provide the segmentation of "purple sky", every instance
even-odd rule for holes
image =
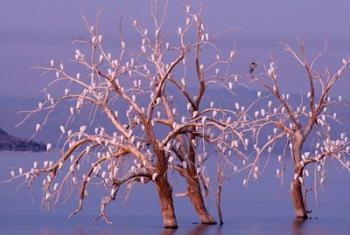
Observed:
[[[51,58],[67,60],[72,57],[72,52],[75,48],[70,43],[75,36],[85,36],[84,27],[80,14],[81,8],[89,19],[93,20],[98,10],[102,12],[101,26],[106,38],[113,40],[116,36],[116,27],[119,17],[123,15],[128,19],[136,18],[143,22],[149,21],[148,1],[134,0],[106,0],[102,1],[90,0],[61,0],[57,1],[39,0],[24,1],[16,0],[0,0],[0,53],[1,79],[0,95],[5,94],[24,96],[38,96],[38,88],[42,88],[46,81],[39,77],[40,72],[28,68],[37,64],[47,64]],[[322,48],[325,40],[328,40],[328,52],[323,62],[328,64],[331,69],[341,62],[342,57],[350,57],[350,15],[348,11],[350,7],[350,1],[346,0],[333,1],[329,0],[288,1],[274,0],[239,1],[235,0],[203,0],[205,22],[210,31],[216,31],[228,28],[242,27],[242,29],[229,37],[230,46],[234,45],[238,53],[237,69],[238,73],[246,73],[250,61],[256,59],[266,61],[270,53],[276,58],[282,73],[287,75],[296,67],[294,63],[283,63],[288,58],[276,43],[282,41],[293,42],[294,35],[303,35],[308,39],[310,52],[314,53]],[[184,4],[189,1],[171,0],[167,28],[170,32],[175,30],[181,21],[178,16],[184,13]],[[348,90],[350,83],[349,71],[338,85],[336,91],[350,98]],[[300,88],[293,78],[284,79],[284,86],[296,92]]]

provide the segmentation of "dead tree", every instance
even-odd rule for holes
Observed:
[[[248,164],[249,174],[244,180],[245,185],[251,177],[257,177],[260,173],[259,167],[266,159],[264,155],[270,155],[275,152],[276,146],[280,149],[284,145],[284,150],[277,157],[281,167],[276,170],[277,176],[283,178],[286,165],[292,163],[293,175],[290,191],[296,217],[301,218],[307,218],[308,210],[302,193],[308,191],[305,187],[306,179],[310,174],[308,168],[314,165],[315,169],[313,189],[317,197],[317,184],[323,184],[326,174],[325,167],[327,160],[335,160],[346,170],[350,172],[350,166],[349,157],[350,143],[345,133],[338,134],[331,128],[340,120],[336,113],[332,113],[332,106],[341,102],[342,98],[332,98],[329,94],[339,78],[343,75],[350,63],[350,59],[344,59],[338,69],[333,73],[326,69],[324,75],[315,70],[315,64],[322,53],[318,55],[309,61],[305,54],[305,40],[298,40],[300,50],[294,50],[287,44],[282,44],[285,51],[291,54],[296,61],[300,64],[305,72],[305,84],[309,92],[300,96],[299,100],[289,94],[282,93],[279,83],[281,76],[277,76],[277,65],[273,62],[266,68],[266,74],[262,76],[257,76],[253,79],[259,82],[267,90],[264,92],[258,91],[257,103],[261,106],[252,115],[252,129],[254,156],[253,160]],[[288,158],[288,147],[290,151],[291,162]]]
[[[177,28],[176,42],[169,43],[162,34],[166,15],[167,0],[163,6],[152,4],[150,10],[155,29],[147,29],[135,19],[132,23],[140,39],[139,47],[134,48],[125,41],[120,22],[120,38],[119,47],[110,54],[103,46],[103,38],[99,31],[98,18],[92,27],[84,17],[89,38],[74,41],[83,44],[75,52],[73,61],[78,73],[73,72],[61,63],[50,62],[49,66],[39,67],[52,80],[44,90],[45,98],[34,110],[27,111],[24,119],[21,124],[36,113],[46,113],[42,122],[36,125],[36,131],[40,131],[57,108],[68,103],[67,118],[58,129],[62,134],[64,142],[59,159],[41,164],[34,162],[33,167],[27,170],[20,169],[19,175],[12,172],[12,178],[25,177],[29,185],[40,176],[44,176],[43,183],[43,203],[47,205],[51,202],[55,202],[73,186],[79,187],[79,205],[72,215],[78,213],[82,208],[84,201],[88,196],[87,190],[94,185],[104,188],[106,194],[101,200],[99,218],[103,218],[107,223],[111,223],[105,211],[107,205],[114,200],[120,188],[124,185],[130,191],[135,183],[154,183],[158,192],[164,227],[177,228],[177,223],[173,204],[172,187],[168,179],[168,174],[173,171],[186,180],[188,190],[184,195],[188,196],[201,222],[212,225],[216,222],[205,206],[204,195],[208,194],[210,178],[206,172],[205,163],[208,158],[207,145],[216,150],[219,156],[241,154],[239,145],[244,146],[244,126],[247,111],[243,106],[234,110],[221,108],[213,101],[207,105],[202,101],[211,85],[221,87],[233,96],[232,88],[237,84],[238,76],[228,72],[234,57],[234,51],[223,57],[213,41],[217,35],[210,36],[206,30],[199,14],[193,13],[190,6],[186,6],[184,26]],[[209,47],[217,52],[214,61],[205,65],[201,64],[202,57],[209,56],[204,53]],[[82,125],[78,130],[70,129],[73,122],[83,116],[90,116],[90,124]],[[56,87],[63,87],[62,95],[52,95]],[[48,144],[48,151],[53,147]],[[195,87],[192,91],[189,84]]]

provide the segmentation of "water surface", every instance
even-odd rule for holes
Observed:
[[[41,197],[39,182],[30,191],[24,186],[17,188],[22,184],[19,180],[9,184],[0,184],[0,234],[30,234],[49,235],[53,234],[80,235],[98,234],[102,235],[115,234],[186,234],[191,235],[218,234],[245,234],[268,235],[281,234],[304,235],[315,234],[319,235],[326,234],[350,234],[350,190],[349,186],[350,176],[336,168],[332,168],[328,175],[327,185],[321,195],[319,208],[311,202],[313,197],[309,197],[310,205],[314,210],[313,218],[303,222],[295,220],[289,198],[287,184],[281,186],[274,176],[267,174],[256,183],[251,184],[246,191],[241,185],[241,180],[239,176],[232,178],[225,186],[223,193],[223,208],[225,224],[221,226],[205,226],[197,224],[198,220],[186,198],[175,198],[175,207],[179,225],[179,229],[175,231],[163,229],[157,199],[157,195],[152,185],[144,186],[137,186],[132,192],[126,206],[122,202],[121,197],[109,207],[108,212],[114,223],[109,226],[102,221],[94,223],[94,219],[98,212],[98,201],[97,192],[91,189],[89,193],[89,198],[82,212],[69,220],[67,216],[75,207],[77,201],[73,198],[65,203],[61,202],[49,211],[42,208],[40,203]],[[10,170],[21,166],[28,169],[31,165],[34,159],[55,158],[57,153],[35,153],[1,152],[0,157],[0,176],[1,180],[9,177]],[[210,195],[207,199],[207,205],[215,217],[214,195]],[[181,191],[183,185],[180,179],[173,179],[174,191]]]

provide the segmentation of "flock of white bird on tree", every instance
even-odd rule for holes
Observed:
[[[321,53],[311,60],[306,59],[304,40],[299,40],[297,51],[286,44],[281,45],[300,65],[305,72],[305,82],[310,92],[299,97],[300,103],[296,106],[291,103],[291,95],[283,93],[280,87],[277,66],[273,60],[266,68],[260,63],[259,68],[264,68],[264,72],[250,76],[233,73],[231,66],[236,56],[234,51],[225,54],[215,43],[217,37],[230,31],[209,34],[202,20],[201,11],[195,13],[190,6],[186,6],[183,25],[176,30],[176,39],[168,40],[164,35],[167,1],[162,4],[151,4],[150,12],[154,25],[150,30],[135,19],[132,24],[139,42],[139,46],[129,46],[124,36],[120,20],[120,38],[118,51],[110,52],[103,47],[103,37],[99,31],[99,19],[93,26],[83,17],[89,36],[85,39],[80,38],[74,42],[82,44],[75,51],[73,62],[76,66],[67,70],[63,64],[51,60],[48,66],[39,67],[51,81],[43,91],[45,98],[34,110],[24,111],[25,117],[20,125],[37,113],[45,113],[44,119],[35,126],[36,133],[43,129],[57,108],[68,104],[66,119],[57,129],[61,134],[62,144],[58,146],[61,155],[58,159],[41,163],[34,162],[31,169],[19,168],[18,174],[12,170],[10,181],[23,177],[30,187],[34,181],[41,179],[43,194],[42,203],[48,207],[60,199],[77,191],[79,203],[71,215],[79,213],[88,194],[88,190],[102,190],[105,195],[101,198],[98,219],[102,218],[108,223],[112,223],[106,213],[106,206],[115,199],[122,186],[128,193],[136,183],[147,184],[152,182],[157,189],[164,227],[178,227],[174,209],[172,185],[169,181],[169,172],[184,180],[187,192],[180,194],[188,197],[201,223],[216,224],[215,220],[206,207],[205,200],[209,193],[214,193],[220,224],[223,220],[221,209],[221,191],[227,174],[245,174],[243,184],[246,188],[248,183],[260,177],[266,164],[273,158],[281,165],[275,172],[282,180],[288,167],[294,172],[290,190],[296,217],[307,218],[309,211],[305,203],[306,181],[314,165],[312,190],[318,195],[317,187],[325,182],[326,164],[329,160],[337,161],[345,170],[350,171],[350,142],[345,133],[335,136],[331,127],[340,119],[329,106],[342,102],[341,97],[335,99],[330,96],[332,88],[350,64],[350,59],[344,59],[334,74],[328,70],[319,74],[314,67]],[[263,88],[250,103],[243,105],[233,91],[242,85],[249,86],[252,81]],[[226,100],[232,100],[232,108],[223,107],[207,92],[211,89],[220,89],[228,94]],[[70,128],[77,118],[89,115],[91,122],[75,130]],[[206,169],[208,159],[217,163],[216,175],[210,175]],[[63,86],[61,95],[52,95],[57,88]],[[47,151],[53,148],[52,144],[47,144]],[[284,146],[282,151],[275,146]]]

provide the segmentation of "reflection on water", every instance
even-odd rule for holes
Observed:
[[[249,221],[249,223],[228,223],[222,226],[216,225],[203,225],[183,224],[177,229],[162,229],[161,226],[155,227],[133,225],[131,220],[127,226],[104,226],[91,227],[88,225],[81,224],[78,226],[67,226],[63,225],[59,226],[25,226],[9,227],[5,225],[0,227],[0,234],[7,234],[52,235],[116,235],[120,234],[125,235],[136,235],[140,234],[145,235],[229,235],[234,234],[265,235],[320,235],[337,234],[341,235],[345,234],[349,234],[349,225],[344,221],[340,224],[335,221],[333,225],[331,221],[325,221],[321,224],[314,220],[303,220],[278,221],[274,223],[271,221],[264,221]],[[151,223],[153,221],[147,221]]]
[[[293,235],[301,235],[305,234],[303,232],[303,228],[306,222],[306,221],[307,220],[303,219],[296,218],[294,221],[292,228]]]
[[[127,229],[123,228],[119,229],[116,228],[112,229],[93,230],[86,228],[68,228],[66,229],[50,227],[44,227],[37,231],[34,229],[23,231],[17,231],[26,234],[49,235],[63,234],[66,235],[70,234],[75,235],[88,235],[92,234],[97,235],[110,235],[121,234],[125,235],[130,234],[149,234],[158,235],[156,234],[163,235],[177,235],[181,234],[186,235],[204,235],[208,234],[215,235],[221,235],[221,226],[211,225],[204,225],[198,224],[200,225],[194,225],[193,228],[165,229],[158,228],[151,231],[146,231],[141,228]]]
[[[193,224],[198,221],[186,198],[176,198],[175,207],[180,229],[174,230],[162,228],[158,202],[154,188],[150,187],[135,188],[126,207],[117,201],[109,207],[109,213],[114,225],[108,225],[102,222],[93,223],[94,218],[98,212],[98,198],[92,193],[82,213],[70,219],[66,219],[69,212],[76,207],[76,200],[71,200],[56,206],[53,211],[47,212],[40,208],[41,193],[39,184],[30,192],[24,187],[18,189],[16,193],[12,194],[20,183],[19,181],[9,184],[0,184],[0,235],[18,234],[35,235],[113,235],[117,234],[128,235],[140,234],[145,235],[229,235],[233,234],[266,235],[303,235],[350,234],[350,188],[343,185],[348,185],[349,175],[339,175],[332,171],[328,172],[330,180],[327,186],[327,192],[322,195],[319,209],[315,206],[313,215],[319,219],[294,220],[287,186],[279,187],[273,176],[266,175],[258,184],[253,185],[246,191],[242,189],[240,180],[233,179],[226,186],[223,196],[223,209],[225,220],[224,226]],[[33,159],[52,158],[53,156],[37,153],[0,153],[0,180],[8,178],[10,170],[19,166],[26,168],[31,167]],[[215,214],[215,205],[209,196],[207,201],[209,209]],[[180,185],[174,184],[174,191],[178,189]]]

